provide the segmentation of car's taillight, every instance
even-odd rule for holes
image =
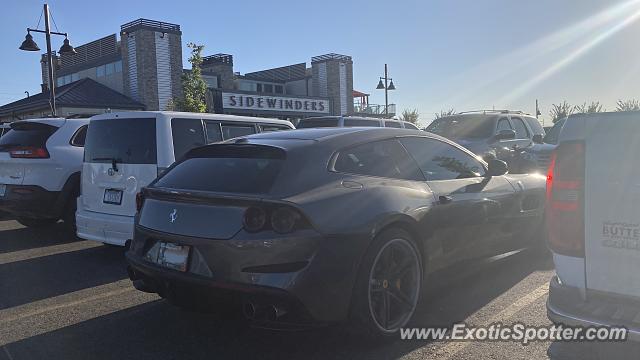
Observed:
[[[44,148],[39,147],[23,146],[18,147],[14,147],[9,150],[9,153],[12,158],[49,158],[49,152]]]
[[[578,257],[584,257],[585,238],[584,231],[584,193],[585,171],[585,148],[583,142],[567,142],[559,145],[552,155],[547,176],[546,203],[546,222],[549,245],[553,252],[563,255]]]
[[[144,202],[144,196],[142,192],[140,192],[136,194],[136,208],[137,212],[140,212]]]
[[[296,209],[286,206],[270,206],[266,208],[251,206],[244,212],[243,223],[244,229],[249,232],[257,232],[270,229],[281,234],[291,233],[299,229],[308,227],[308,222]]]

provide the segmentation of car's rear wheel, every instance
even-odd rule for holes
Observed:
[[[58,219],[44,219],[34,218],[18,217],[16,220],[21,224],[27,227],[36,228],[40,228],[50,226],[56,223]]]
[[[380,234],[375,240],[365,257],[360,269],[355,290],[352,314],[357,325],[370,336],[389,336],[395,334],[410,321],[415,311],[420,295],[422,279],[422,266],[421,257],[411,237],[407,232],[400,229],[390,229]]]

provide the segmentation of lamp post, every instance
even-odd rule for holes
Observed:
[[[380,77],[380,80],[376,88],[377,89],[379,90],[384,89],[385,91],[385,117],[388,117],[388,91],[396,89],[391,78],[388,77],[388,67],[385,63],[384,77]],[[384,84],[383,82],[384,79]]]
[[[44,33],[46,37],[47,53],[47,61],[49,85],[49,94],[51,110],[53,116],[56,116],[55,91],[55,85],[53,69],[53,54],[51,48],[51,35],[56,35],[65,36],[65,39],[59,51],[60,54],[75,54],[76,52],[69,42],[67,33],[55,32],[51,32],[49,20],[50,20],[48,4],[44,3],[44,8],[45,30],[27,28],[27,34],[24,41],[19,48],[20,50],[29,51],[40,51],[40,49],[33,39],[31,32]]]

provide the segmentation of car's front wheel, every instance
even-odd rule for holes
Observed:
[[[371,336],[388,336],[396,334],[399,330],[407,324],[414,314],[419,299],[422,282],[422,263],[420,254],[412,238],[406,231],[399,229],[389,229],[378,235],[364,258],[359,271],[352,310],[353,319],[359,327]]]

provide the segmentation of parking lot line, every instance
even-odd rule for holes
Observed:
[[[102,243],[91,241],[77,241],[77,242],[41,247],[11,252],[0,254],[0,265],[27,260],[70,252],[84,250],[102,246]]]
[[[549,283],[545,281],[545,283],[514,302],[482,324],[470,324],[468,325],[483,326],[487,326],[493,323],[500,322],[505,323],[518,312],[530,305],[548,293]],[[450,359],[455,358],[458,353],[471,344],[471,342],[451,342],[437,351],[443,354],[443,359]]]
[[[6,309],[0,311],[0,346],[2,346],[34,336],[53,331],[85,321],[160,299],[157,295],[139,292],[132,287],[128,278],[119,281],[82,290]]]

